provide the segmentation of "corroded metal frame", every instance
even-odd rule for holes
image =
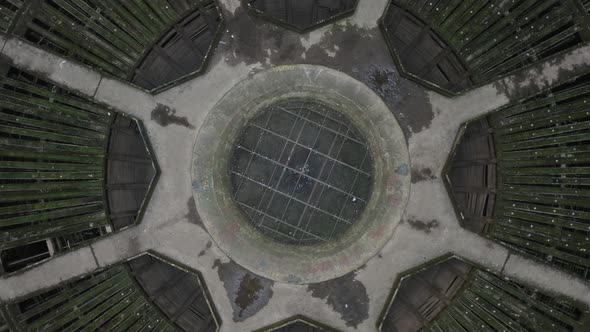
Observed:
[[[316,29],[330,24],[342,19],[352,16],[355,12],[359,2],[359,0],[354,0],[355,2],[352,8],[341,12],[335,15],[311,25],[305,28],[301,28],[292,24],[288,23],[273,16],[251,7],[250,0],[241,0],[241,4],[246,9],[249,14],[253,16],[267,21],[279,26],[296,32],[300,34],[304,34]]]
[[[378,25],[392,57],[397,69],[401,76],[414,82],[428,89],[430,89],[447,97],[454,97],[468,91],[468,89],[460,93],[455,93],[435,84],[423,79],[416,75],[407,71],[403,63],[395,45],[389,39],[390,32],[385,23],[386,18],[391,6],[395,5],[392,0],[389,0],[382,16],[378,21]],[[404,11],[412,16],[416,20],[422,23],[426,26],[429,26],[411,13],[404,10]],[[443,39],[438,36],[435,31],[431,31],[431,33],[437,36],[439,40],[443,41]],[[467,69],[468,68],[461,57],[457,57]],[[452,53],[457,53],[453,48]],[[447,44],[446,46],[450,48]]]
[[[214,53],[217,48],[226,28],[226,21],[222,11],[224,11],[218,0],[213,0],[215,3],[220,15],[220,21],[215,33],[211,44],[208,48],[201,64],[198,69],[181,77],[154,89],[149,90],[132,83],[130,79],[123,81],[127,84],[131,85],[136,88],[154,95],[164,92],[201,75],[206,72],[210,63]],[[150,46],[158,45],[162,39],[166,37],[171,30],[168,30],[156,41]],[[137,64],[135,68],[137,70],[141,65],[148,55],[150,51],[146,51],[143,57]],[[194,13],[194,11],[189,11],[186,15],[180,18],[177,22],[181,22]],[[113,76],[112,79],[121,80]],[[103,74],[107,75],[109,74],[105,73]]]
[[[443,181],[447,194],[450,199],[452,203],[455,214],[459,223],[462,228],[467,229],[465,226],[464,219],[458,207],[455,196],[453,192],[452,185],[448,175],[453,163],[453,161],[456,152],[464,136],[465,130],[471,123],[476,121],[481,118],[485,118],[489,115],[483,115],[470,120],[462,124],[461,125],[456,135],[456,137],[450,152],[446,160],[442,170],[441,177]]]
[[[289,325],[293,323],[300,322],[315,328],[321,329],[322,331],[329,332],[340,332],[340,330],[330,327],[324,324],[308,318],[303,315],[298,315],[291,317],[273,324],[269,326],[258,329],[252,332],[271,332],[276,331],[281,328]]]
[[[150,201],[158,181],[161,174],[161,170],[157,161],[153,148],[149,139],[147,130],[142,120],[122,112],[116,111],[120,114],[130,119],[136,123],[143,142],[148,154],[152,160],[151,164],[154,169],[154,175],[147,189],[143,199],[135,221],[133,224],[122,228],[113,233],[123,231],[131,227],[139,225],[141,223],[149,202]],[[105,200],[105,204],[108,210],[108,200]],[[105,182],[105,188],[107,187]]]

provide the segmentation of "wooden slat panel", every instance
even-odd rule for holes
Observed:
[[[492,218],[495,196],[493,192],[496,186],[496,160],[493,137],[488,121],[484,118],[471,123],[466,127],[462,138],[456,148],[449,165],[448,176],[453,193],[455,206],[463,222],[463,226],[472,231],[482,234],[487,226],[488,220]]]
[[[32,248],[30,264],[47,256],[34,253],[45,248],[37,247],[38,241],[48,240],[53,243],[54,251],[58,252],[110,232],[136,223],[139,210],[145,206],[145,197],[156,174],[155,166],[137,122],[92,101],[78,97],[30,74],[9,68],[8,73],[0,78],[0,248],[3,252],[2,262],[5,267],[11,265],[11,261],[24,260],[17,252],[28,253],[27,248]],[[126,216],[113,221],[109,216],[118,214],[122,208],[127,212]]]
[[[433,324],[427,327],[424,331],[445,331],[454,330],[481,331],[570,331],[581,328],[588,312],[584,307],[564,300],[556,300],[551,297],[519,284],[507,281],[492,273],[477,269],[471,279],[461,293],[449,307],[437,317]]]
[[[40,329],[48,331],[75,331],[79,329],[88,330],[101,330],[105,327],[116,325],[127,318],[157,320],[157,325],[162,330],[170,328],[170,324],[153,309],[131,276],[123,266],[116,266],[105,271],[86,277],[81,281],[64,285],[57,290],[36,296],[34,301],[28,300],[25,306],[14,306],[10,312],[15,313],[15,320],[19,329],[26,331]]]
[[[0,31],[4,32],[8,32],[16,17],[19,11],[23,6],[25,0],[11,0],[7,1],[3,1],[0,5]]]
[[[519,331],[581,331],[590,313],[588,308],[578,303],[565,299],[556,298],[510,280],[504,277],[471,265],[456,258],[452,258],[424,267],[403,277],[397,287],[379,326],[379,330],[384,332],[407,331]],[[423,295],[445,290],[445,285],[451,285],[454,289],[447,297],[433,305],[434,301],[423,301],[431,298]],[[424,313],[431,307],[436,307],[432,317],[425,319]],[[432,282],[432,287],[425,282],[423,278]],[[459,277],[453,281],[449,276]]]
[[[177,331],[213,332],[219,327],[211,312],[195,310],[201,305],[209,311],[204,289],[197,276],[177,268],[151,256],[145,254],[127,263],[118,264],[103,271],[87,275],[75,281],[65,283],[55,288],[8,305],[6,312],[10,314],[10,321],[15,323],[18,331]],[[158,291],[154,292],[153,285],[171,280],[194,280],[194,283],[173,283],[166,288],[158,287]],[[191,299],[191,306],[185,306],[186,299]],[[176,313],[179,308],[183,310],[178,315],[169,313]],[[181,320],[184,325],[177,324]],[[135,273],[142,273],[141,277]]]
[[[490,82],[513,71],[549,57],[568,48],[580,45],[588,39],[588,28],[585,23],[589,17],[579,0],[566,1],[560,0],[525,0],[521,1],[481,0],[458,1],[454,0],[434,1],[430,2],[393,0],[383,22],[389,44],[400,56],[400,60],[405,70],[446,93],[457,94],[477,85]],[[441,84],[441,78],[421,70],[417,70],[411,66],[420,51],[416,50],[411,53],[401,52],[409,45],[396,42],[404,33],[403,29],[393,28],[405,25],[399,19],[398,15],[413,17],[415,22],[421,22],[433,32],[458,60],[464,71],[460,76],[449,81],[447,85]],[[446,60],[440,58],[441,63]]]
[[[172,82],[179,80],[188,75],[202,71],[206,60],[214,43],[221,25],[221,14],[213,1],[207,1],[200,4],[196,9],[176,23],[173,28],[168,29],[148,52],[132,76],[131,81],[149,90],[158,88]],[[171,24],[168,17],[166,24]],[[167,16],[172,14],[168,11],[168,15],[161,14]]]
[[[220,10],[214,0],[147,0],[127,1],[105,0],[39,0],[39,5],[33,6],[20,18],[19,23],[24,27],[21,32],[26,39],[43,47],[73,58],[122,79],[128,80],[147,89],[154,89],[201,70],[215,40],[222,21]],[[198,16],[201,20],[189,27],[186,18],[191,15]],[[170,42],[170,36],[175,34],[182,35],[186,29],[182,42]],[[154,69],[160,73],[158,80],[151,76]],[[186,55],[186,50],[198,50],[190,55]]]
[[[582,77],[575,82],[559,88],[555,92],[537,96],[525,102],[512,105],[491,114],[489,118],[493,128],[498,158],[498,169],[499,181],[497,187],[498,201],[494,212],[497,223],[488,229],[488,236],[524,253],[535,256],[575,273],[590,280],[590,214],[588,210],[590,206],[590,130],[589,77]]]
[[[42,240],[73,236],[84,238],[90,234],[99,235],[101,228],[110,224],[104,200],[104,165],[107,154],[107,139],[110,129],[110,125],[115,113],[95,103],[80,98],[36,77],[11,68],[5,76],[0,76],[0,99],[2,99],[0,111],[0,250],[26,246]],[[6,256],[2,263],[8,266],[11,260]],[[58,246],[54,249],[58,251],[62,248]]]
[[[247,2],[250,9],[255,11],[256,14],[271,20],[280,22],[285,25],[299,31],[304,31],[322,23],[354,10],[357,4],[358,0],[325,1],[327,0],[299,0],[295,1],[291,0],[248,0]]]

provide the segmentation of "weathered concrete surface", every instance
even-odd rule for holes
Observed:
[[[402,217],[410,188],[409,156],[401,128],[379,96],[362,83],[338,71],[322,66],[301,65],[277,66],[259,73],[249,79],[238,84],[216,104],[203,125],[196,139],[193,155],[193,196],[204,224],[218,246],[239,264],[253,272],[272,280],[299,284],[324,281],[342,276],[359,267],[378,252],[391,236]],[[364,136],[369,147],[378,157],[374,158],[373,191],[365,211],[346,233],[332,241],[309,246],[294,247],[266,239],[249,224],[242,212],[232,201],[225,199],[231,188],[225,186],[224,179],[227,175],[230,156],[227,152],[233,148],[244,123],[248,122],[262,105],[261,100],[291,98],[314,99],[345,114]]]
[[[8,57],[17,66],[26,68],[47,78],[61,85],[89,96],[93,96],[97,88],[102,76],[86,67],[41,50],[30,44],[14,37],[8,37],[3,47],[2,52],[5,57]]]
[[[249,331],[300,314],[346,331],[356,329],[326,298],[314,296],[307,286],[276,283],[269,288],[273,295],[256,313],[242,321],[234,321],[235,298],[230,298],[215,266],[216,260],[225,265],[231,261],[214,245],[208,246],[211,240],[198,221],[198,216],[191,207],[190,159],[196,134],[208,112],[233,85],[258,71],[281,64],[304,63],[316,64],[338,69],[365,83],[381,96],[403,127],[411,155],[411,170],[431,170],[413,184],[404,222],[398,228],[392,240],[364,268],[354,272],[354,279],[363,285],[368,296],[368,315],[355,318],[357,331],[373,331],[391,286],[397,274],[450,251],[498,271],[503,270],[505,275],[590,303],[590,288],[587,283],[533,261],[511,254],[501,246],[460,228],[440,176],[441,170],[451,148],[460,124],[470,118],[485,114],[495,108],[566,79],[589,63],[587,47],[541,65],[542,70],[532,69],[480,88],[454,99],[448,99],[401,78],[394,66],[376,24],[386,0],[362,0],[354,17],[300,36],[243,15],[239,0],[224,0],[227,29],[205,75],[153,97],[107,81],[99,96],[104,101],[143,120],[157,157],[162,173],[141,225],[92,244],[97,262],[107,264],[134,256],[140,251],[155,250],[202,272],[223,321],[222,331]],[[81,275],[95,268],[96,263],[88,246],[52,260],[17,276],[0,280],[0,299],[5,300],[56,284],[65,279]],[[80,87],[93,96],[98,83],[95,74],[78,65],[60,69],[60,60],[36,51],[17,52],[7,47],[3,53],[24,66],[28,66],[69,87]],[[174,111],[173,116],[191,126],[172,124],[163,126],[158,118],[152,120],[152,112],[160,103]],[[133,98],[124,97],[128,91]]]
[[[141,118],[145,117],[157,105],[152,95],[140,89],[97,72],[88,67],[37,48],[33,45],[16,37],[1,36],[0,44],[4,44],[2,51],[2,55],[18,67],[25,68],[41,77],[45,77],[54,82],[66,88],[97,100],[120,110],[124,110],[127,114]]]
[[[325,300],[327,305],[340,314],[342,319],[348,327],[356,327],[368,318],[369,308],[369,299],[366,288],[363,283],[355,279],[357,272],[351,272],[341,277],[319,283],[309,284],[307,289],[311,292],[311,296]]]
[[[98,101],[110,105],[115,108],[122,110],[128,114],[143,119],[149,117],[149,112],[154,109],[157,105],[152,95],[144,91],[115,79],[103,76],[100,81],[93,97]]]
[[[522,71],[504,79],[497,81],[493,85],[500,92],[507,96],[511,101],[515,101],[520,100],[533,94],[540,89],[547,88],[557,83],[569,80],[579,76],[581,72],[587,72],[590,68],[590,45],[586,45],[556,56],[545,62],[534,65],[526,70]]]
[[[232,261],[223,264],[220,260],[216,260],[212,267],[217,270],[220,279],[223,283],[225,288],[233,310],[233,320],[236,322],[244,321],[253,316],[266,306],[273,294],[272,286],[274,285],[274,281],[256,275],[237,264]]]
[[[506,263],[503,273],[506,276],[518,280],[525,279],[529,280],[532,285],[545,290],[547,284],[558,283],[558,287],[549,290],[555,294],[563,294],[573,298],[580,299],[586,303],[590,302],[590,287],[586,284],[585,286],[574,282],[568,282],[572,279],[568,274],[555,269],[547,265],[539,263],[533,264],[529,260],[518,255],[511,254]],[[537,275],[534,279],[526,276]]]
[[[15,277],[8,278],[1,280],[0,287],[0,300],[4,302],[9,299],[14,299],[26,295],[32,291],[36,291],[44,289],[87,273],[90,273],[99,268],[96,261],[94,254],[89,247],[83,247],[79,249],[53,258],[49,263],[41,264],[24,273],[20,274]],[[50,277],[51,282],[47,282]]]

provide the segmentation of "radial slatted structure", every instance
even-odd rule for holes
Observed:
[[[392,0],[381,22],[386,39],[402,72],[408,76],[430,87],[447,94],[456,94],[485,83],[575,46],[587,42],[590,37],[588,22],[588,2],[579,0],[568,1],[550,0],[511,1],[492,0],[486,1],[437,0],[433,1],[419,0]]]
[[[216,1],[210,0],[115,1],[107,0],[27,0],[22,3],[17,21],[7,31],[23,38],[44,48],[99,69],[113,76],[136,84],[150,91],[167,87],[191,75],[200,73],[205,67],[208,58],[218,39],[223,23],[223,19]],[[20,4],[12,0],[11,3]]]
[[[88,275],[74,281],[68,282],[58,287],[24,299],[12,304],[3,306],[2,311],[8,319],[7,323],[12,332],[29,331],[176,331],[216,332],[220,322],[209,301],[207,291],[198,275],[172,266],[156,257],[149,255],[144,255],[125,263],[119,264],[105,270]],[[146,278],[146,275],[156,273],[161,278]],[[171,279],[179,283],[170,286]]]
[[[507,329],[542,331],[584,331],[588,322],[588,311],[565,300],[557,300],[551,296],[514,282],[510,282],[484,270],[478,269],[473,272],[468,285],[453,302],[425,331],[449,331],[453,330],[482,331],[501,331]]]
[[[0,259],[2,272],[12,272],[106,234],[136,223],[145,203],[145,198],[156,177],[156,168],[138,123],[134,120],[101,105],[60,88],[50,82],[4,64],[5,73],[0,79]],[[126,136],[119,135],[120,131],[126,131]]]
[[[590,280],[590,193],[588,186],[590,179],[590,87],[590,77],[584,76],[574,81],[521,102],[512,104],[468,124],[449,164],[448,179],[462,223],[468,229],[483,234],[518,251],[537,258]]]
[[[584,331],[590,321],[590,308],[569,299],[557,297],[537,290],[453,257],[431,263],[403,275],[392,291],[391,300],[383,314],[379,328],[382,332],[405,331],[507,331]]]
[[[590,191],[587,186],[590,182],[590,114],[590,79],[583,78],[572,84],[564,86],[520,104],[505,108],[491,115],[489,121],[494,129],[499,171],[497,189],[498,200],[495,209],[495,221],[488,234],[493,238],[518,250],[538,257],[590,280]]]

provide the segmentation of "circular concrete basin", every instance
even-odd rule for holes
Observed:
[[[410,188],[409,155],[403,134],[394,116],[378,96],[362,83],[340,72],[319,66],[298,65],[277,67],[259,73],[239,83],[228,92],[209,113],[198,133],[193,153],[193,194],[199,214],[207,230],[220,248],[237,263],[257,274],[279,282],[300,283],[320,282],[341,276],[361,266],[379,251],[391,237],[400,221],[407,202]],[[360,177],[364,177],[364,190],[354,188]],[[320,194],[322,188],[332,195],[322,201]],[[325,172],[326,164],[335,165],[331,172]],[[299,130],[307,136],[292,134],[289,130]],[[320,140],[321,132],[332,134]],[[290,206],[296,206],[299,210],[289,211]],[[315,157],[320,160],[314,164],[310,160]],[[321,223],[319,230],[309,231]],[[285,178],[285,174],[293,177],[290,181]],[[327,126],[326,119],[335,122]],[[340,171],[333,169],[341,165]]]

